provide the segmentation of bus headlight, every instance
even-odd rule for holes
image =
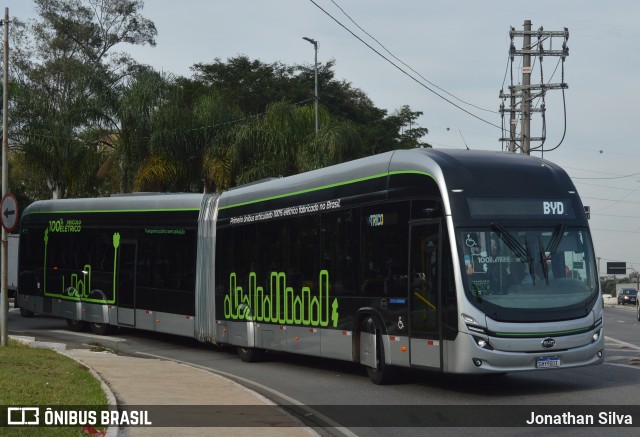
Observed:
[[[489,341],[481,337],[473,336],[474,339],[477,345],[481,348],[488,350],[493,350],[492,346],[490,345]]]
[[[478,325],[477,324],[476,320],[472,317],[463,313],[462,312],[461,316],[465,323],[474,325]]]
[[[595,342],[599,339],[601,332],[601,330],[599,330],[595,332],[592,337],[593,342]]]

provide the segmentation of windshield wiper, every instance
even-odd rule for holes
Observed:
[[[505,243],[509,248],[513,251],[522,259],[528,262],[530,261],[530,257],[527,250],[519,243],[517,239],[510,234],[502,225],[496,223],[492,223],[492,227],[494,231]]]
[[[539,234],[538,238],[540,258],[540,262],[541,262],[545,280],[547,287],[549,284],[548,270],[547,261],[549,259],[551,259],[550,254],[548,259],[546,253],[541,236]]]
[[[525,244],[526,248],[521,245],[518,240],[514,237],[501,225],[497,223],[492,223],[492,228],[494,231],[505,243],[522,261],[527,263],[530,275],[531,275],[533,285],[535,285],[535,276],[532,256],[528,246],[526,236],[525,237]]]
[[[533,261],[533,257],[529,248],[528,241],[526,236],[526,234],[524,238],[525,240],[525,245],[528,263],[529,269],[529,273],[531,277],[532,284],[534,287],[536,282],[535,277],[535,270]]]
[[[559,244],[563,237],[566,228],[566,224],[562,223],[556,227],[549,243],[548,252],[549,250],[549,259],[552,255],[556,250]]]
[[[560,242],[563,238],[566,227],[566,224],[560,223],[555,229],[550,240],[547,250],[545,250],[540,234],[538,237],[539,242],[540,260],[544,274],[545,278],[546,284],[549,285],[548,269],[547,261],[551,260],[553,255],[558,247]],[[548,251],[548,255],[545,253]]]

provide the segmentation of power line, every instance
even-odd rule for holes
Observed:
[[[580,187],[581,186],[593,186],[593,187],[609,189],[615,190],[632,191],[636,189],[620,187],[605,186],[598,184],[591,184],[583,182],[579,182]]]
[[[571,179],[588,180],[609,180],[622,179],[636,176],[640,175],[640,173],[634,173],[632,174],[620,176],[606,177],[571,177]]]
[[[617,214],[604,214],[592,211],[591,214],[591,216],[601,216],[606,217],[625,218],[636,219],[640,219],[640,216],[619,215]]]
[[[421,86],[437,96],[441,99],[471,116],[487,124],[502,130],[501,127],[487,120],[486,120],[462,107],[443,96],[431,88],[420,81],[403,69],[365,41],[334,17],[330,13],[324,9],[313,0],[308,0],[313,4],[330,18],[361,42],[383,59]]]
[[[334,0],[330,0],[352,23],[373,40],[391,56],[425,81],[431,85],[462,103],[473,107],[479,110],[492,113],[498,113],[497,111],[480,107],[474,104],[464,101],[441,87],[430,81],[403,61],[396,56],[377,39],[368,32],[362,27],[338,4]]]
[[[581,196],[582,199],[598,200],[608,202],[612,202],[619,203],[623,201],[621,200],[611,199],[595,197],[587,196]],[[633,205],[640,205],[640,201],[636,201],[624,200],[623,202],[624,204]]]

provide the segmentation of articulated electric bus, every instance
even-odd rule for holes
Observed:
[[[255,361],[266,351],[282,351],[363,363],[374,383],[384,383],[401,368],[419,368],[451,373],[498,373],[592,365],[604,362],[603,309],[592,243],[583,205],[569,176],[555,164],[532,156],[486,151],[414,149],[390,152],[310,172],[232,189],[221,194],[169,194],[116,196],[108,198],[39,201],[26,208],[21,222],[18,303],[25,313],[41,313],[65,318],[73,330],[89,326],[94,333],[105,333],[109,327],[121,326],[193,337],[204,342],[236,346],[243,361]]]

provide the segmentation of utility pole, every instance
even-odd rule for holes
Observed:
[[[8,54],[9,50],[8,35],[9,9],[5,7],[5,15],[2,24],[4,24],[4,66],[3,89],[3,120],[2,124],[3,128],[2,153],[2,195],[3,199],[8,190],[8,99]],[[1,257],[2,255],[1,268],[0,331],[0,346],[8,346],[8,326],[7,324],[8,314],[8,240],[6,228],[2,227]]]
[[[532,24],[530,20],[525,20],[522,31],[516,31],[512,26],[510,32],[511,43],[510,45],[511,83],[508,94],[501,90],[499,96],[503,101],[500,107],[500,111],[503,115],[509,112],[509,137],[500,137],[500,141],[508,143],[508,150],[515,153],[518,145],[522,153],[531,154],[531,142],[536,141],[543,145],[546,139],[545,128],[545,98],[547,90],[562,89],[568,89],[568,84],[564,82],[564,61],[569,54],[567,43],[569,32],[567,28],[562,31],[544,31],[542,27],[537,30],[531,30]],[[544,83],[543,68],[543,60],[545,56],[560,56],[562,64],[562,79],[560,83]],[[531,115],[536,112],[542,114],[543,122],[543,134],[539,137],[531,137]],[[521,85],[514,85],[513,68],[515,56],[522,56],[522,74]],[[539,57],[540,75],[540,83],[536,84],[531,83],[533,68],[531,64],[532,55]],[[551,45],[552,38],[563,38],[562,49],[556,50],[544,48],[544,41],[549,40]],[[522,50],[516,49],[514,41],[515,37],[523,37]],[[516,134],[517,121],[516,114],[520,112],[520,134]],[[532,107],[532,101],[539,98],[543,101],[540,107]],[[511,101],[507,109],[504,102],[507,98]],[[537,37],[536,43],[532,43],[532,37]]]
[[[318,67],[317,60],[318,46],[318,42],[315,40],[307,37],[303,37],[303,39],[313,44],[315,53],[314,63],[315,79],[315,94],[314,92],[315,98],[315,133],[317,138],[319,132],[318,111]]]
[[[522,153],[530,154],[530,122],[531,118],[530,113],[530,108],[531,104],[530,97],[530,88],[529,90],[531,75],[531,57],[530,53],[531,49],[531,20],[525,20],[524,25],[523,46],[522,50],[523,54],[522,83],[521,116],[521,145]]]

